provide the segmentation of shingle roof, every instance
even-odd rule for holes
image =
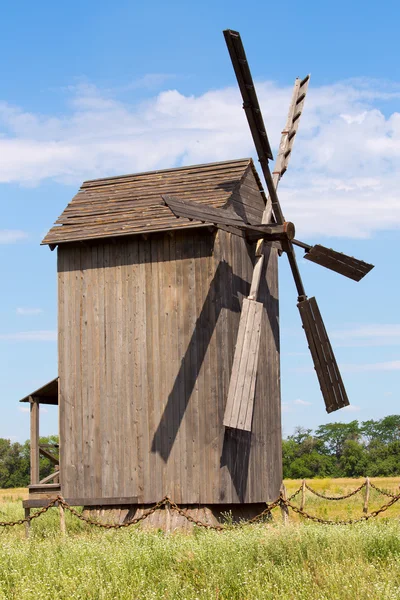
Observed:
[[[249,169],[253,170],[261,191],[262,187],[252,160],[248,158],[237,160],[156,171],[89,181],[84,182],[76,196],[71,201],[41,243],[53,245],[66,242],[112,237],[193,227],[197,227],[201,224],[187,219],[177,219],[163,203],[161,194],[170,194],[179,198],[202,202],[217,208],[223,207],[229,200],[233,192],[238,188]]]

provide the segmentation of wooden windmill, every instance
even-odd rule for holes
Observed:
[[[60,492],[71,505],[117,508],[120,519],[132,516],[166,496],[197,517],[215,519],[228,510],[240,518],[260,513],[263,503],[277,499],[282,479],[277,262],[278,253],[287,253],[298,291],[300,312],[328,412],[349,403],[315,300],[306,297],[293,250],[294,243],[308,250],[305,258],[359,281],[372,266],[320,246],[309,246],[295,240],[293,223],[285,222],[275,189],[287,167],[310,78],[297,81],[273,174],[267,166],[272,154],[239,33],[228,31],[224,33],[244,100],[244,106],[268,189],[268,198],[251,158],[148,172],[86,181],[42,242],[58,253],[58,377],[22,399],[31,405],[31,487],[25,509],[45,505],[51,496]],[[59,468],[52,483],[39,475],[39,403],[59,405]],[[153,525],[164,526],[155,515]]]
[[[298,294],[298,308],[328,414],[350,404],[330,342],[315,298],[307,298],[295,256],[293,244],[307,250],[304,258],[359,282],[372,269],[372,265],[320,245],[311,246],[294,239],[295,225],[285,221],[276,190],[280,180],[287,169],[309,82],[309,75],[302,80],[296,80],[287,120],[282,136],[273,173],[271,173],[268,163],[273,157],[250,70],[239,32],[226,30],[224,34],[242,97],[244,108],[269,194],[261,223],[247,223],[223,209],[208,211],[203,206],[164,197],[166,203],[176,215],[213,222],[217,226],[240,235],[245,231],[249,239],[259,238],[256,248],[256,257],[249,295],[243,302],[240,322],[224,418],[224,426],[251,432],[259,351],[261,318],[263,307],[257,299],[264,260],[264,240],[280,239],[280,248],[287,255]],[[260,232],[253,231],[257,226]]]

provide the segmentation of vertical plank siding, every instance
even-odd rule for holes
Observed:
[[[180,504],[204,503],[209,504],[252,503],[273,500],[278,493],[281,480],[281,431],[280,420],[277,261],[276,249],[272,249],[267,257],[259,301],[264,303],[261,342],[252,433],[225,430],[222,423],[242,302],[249,290],[254,258],[254,246],[226,232],[211,233],[203,229],[151,236],[147,239],[133,237],[113,243],[104,241],[91,245],[61,245],[58,250],[59,298],[60,435],[62,491],[65,497],[95,498],[136,497],[140,503],[152,503],[167,494]]]

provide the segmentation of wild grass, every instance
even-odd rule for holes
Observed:
[[[351,526],[327,526],[291,519],[288,526],[282,525],[279,509],[275,511],[272,523],[232,526],[222,533],[196,529],[193,534],[146,532],[134,527],[112,532],[89,527],[67,513],[66,518],[68,534],[65,538],[60,535],[58,510],[53,509],[32,523],[30,540],[25,540],[23,527],[0,529],[0,599],[17,600],[111,599],[124,600],[161,598],[176,599],[250,600],[286,598],[290,600],[399,599],[400,592],[400,503],[390,509],[390,516]],[[352,513],[353,517],[362,514],[362,498],[360,494],[353,500],[330,502],[306,498],[306,510],[320,511],[325,503],[332,519],[332,510]],[[325,493],[346,493],[360,484],[355,480],[337,480],[329,485],[313,480],[311,486]],[[21,501],[11,501],[0,492],[1,521],[6,516],[10,519],[22,517]],[[395,493],[399,480],[374,482],[381,487]],[[288,494],[299,486],[301,482],[287,482]],[[349,504],[347,508],[333,508],[342,503]]]

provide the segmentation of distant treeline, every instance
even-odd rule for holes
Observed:
[[[391,415],[379,420],[370,420],[359,423],[356,419],[348,424],[340,423],[333,423],[319,426],[314,433],[311,429],[297,427],[293,434],[283,441],[283,470],[284,478],[343,477],[371,476],[371,477],[400,475],[400,415]]]
[[[400,475],[400,415],[392,415],[379,420],[370,420],[359,423],[356,419],[348,424],[334,423],[319,426],[315,431],[302,427],[297,427],[292,435],[283,440],[283,478],[346,477],[371,476],[371,477]],[[23,444],[0,438],[0,488],[26,487],[30,481],[30,453],[29,440]],[[53,467],[48,459],[40,457],[40,477],[43,478],[53,472]],[[58,443],[58,436],[40,438],[40,444]]]
[[[25,487],[30,484],[30,443],[28,440],[23,444],[16,442],[13,443],[7,439],[0,438],[0,489],[6,488]],[[44,478],[55,470],[49,459],[40,456],[40,477]],[[58,436],[40,437],[40,444],[51,444],[58,443]]]

